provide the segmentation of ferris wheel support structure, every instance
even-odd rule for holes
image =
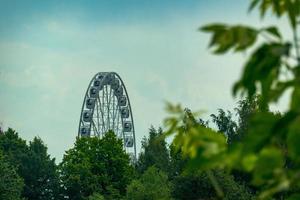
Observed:
[[[102,137],[109,131],[113,131],[116,135],[116,136],[122,140],[124,149],[130,156],[132,160],[136,160],[136,145],[134,123],[129,97],[124,82],[118,74],[114,72],[98,72],[92,79],[89,84],[85,94],[80,116],[78,131],[78,137]]]

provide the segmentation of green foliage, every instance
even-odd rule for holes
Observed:
[[[212,119],[213,122],[217,125],[218,129],[218,131],[225,134],[227,138],[228,143],[232,143],[233,137],[234,139],[237,131],[237,125],[232,119],[232,113],[229,111],[227,111],[227,114],[221,109],[218,110],[218,115],[214,115],[214,114],[211,115]]]
[[[153,126],[149,130],[149,138],[144,138],[142,142],[142,148],[137,164],[137,169],[139,173],[143,173],[144,172],[151,166],[155,166],[159,169],[165,172],[168,172],[170,167],[169,154],[167,147],[167,145],[163,136],[162,129],[160,128],[159,127],[157,131]]]
[[[239,51],[244,50],[253,44],[256,40],[256,38],[259,32],[253,28],[245,26],[240,25],[234,26],[228,26],[224,24],[213,24],[202,27],[200,30],[207,32],[213,32],[213,36],[211,40],[209,45],[210,47],[214,46],[216,47],[213,53],[220,54],[232,49],[235,51]]]
[[[261,104],[262,108],[266,108],[268,101],[273,101],[278,99],[278,92],[284,92],[279,88],[284,83],[279,80],[280,71],[283,70],[281,66],[281,60],[285,57],[289,55],[290,45],[289,43],[268,43],[260,46],[252,55],[246,63],[244,67],[244,71],[241,80],[237,82],[234,86],[233,91],[235,95],[238,90],[247,91],[248,96],[252,97],[257,91],[261,91],[261,95],[262,99]]]
[[[92,138],[85,137],[76,139],[75,147],[67,151],[60,166],[62,183],[65,189],[64,194],[71,199],[76,200],[87,199],[91,194],[98,193],[106,197],[104,199],[119,199],[121,195],[124,195],[126,191],[126,186],[131,180],[133,169],[130,163],[129,156],[124,151],[122,141],[116,138],[115,134],[113,132],[109,132],[101,139],[96,137]]]
[[[137,180],[133,180],[129,186],[127,188],[127,199],[130,200],[170,200],[171,198],[171,193],[170,195],[171,187],[167,175],[156,167],[152,166],[147,169],[141,177],[141,178]]]
[[[231,140],[236,140],[240,141],[244,138],[247,133],[248,128],[249,130],[249,125],[250,119],[254,114],[260,112],[259,101],[259,96],[255,96],[252,98],[246,98],[238,102],[238,105],[235,109],[236,113],[238,117],[238,124],[236,132],[237,132],[235,136],[236,137]]]
[[[212,165],[216,166],[220,165],[219,159],[222,159],[227,149],[226,137],[224,135],[217,132],[196,122],[194,117],[190,113],[183,109],[178,105],[176,106],[168,105],[168,109],[172,116],[164,121],[166,125],[169,128],[165,135],[176,133],[173,143],[178,150],[182,151],[184,157],[189,157],[188,163],[192,168],[194,167],[204,169],[206,169]]]
[[[23,188],[24,183],[23,182],[22,178],[17,174],[15,168],[10,163],[6,161],[0,150],[0,199],[11,200],[19,200],[21,199],[21,195]]]
[[[98,193],[96,193],[92,194],[92,195],[88,197],[88,200],[105,200],[103,196],[102,195]]]
[[[298,0],[252,0],[249,9],[250,10],[254,9],[255,7],[259,7],[260,13],[262,17],[265,16],[266,12],[270,9],[272,13],[274,13],[279,17],[283,16],[283,15],[287,14],[290,22],[293,29],[296,29],[297,21],[298,18],[300,14],[300,1]]]
[[[173,180],[173,179],[181,174],[184,170],[188,162],[188,159],[182,155],[182,152],[176,148],[176,146],[172,143],[171,142],[170,149],[170,166],[169,175],[169,179]]]
[[[11,165],[15,167],[18,174],[24,181],[25,185],[22,193],[22,197],[29,199],[42,200],[59,199],[59,183],[55,160],[50,158],[49,154],[47,154],[47,148],[44,144],[41,139],[35,138],[28,146],[25,141],[19,137],[17,132],[9,128],[7,131],[0,135],[0,149]]]
[[[22,169],[23,160],[25,159],[29,150],[29,148],[26,143],[27,142],[19,137],[17,132],[10,128],[7,128],[9,129],[2,134],[0,134],[0,148],[7,159],[10,163],[17,167],[17,171],[19,174],[23,174]]]
[[[187,157],[192,161],[191,167],[209,171],[213,169],[241,170],[250,174],[252,178],[251,183],[259,189],[258,199],[269,199],[273,197],[296,199],[300,188],[299,181],[300,159],[299,160],[300,122],[300,51],[298,35],[298,24],[300,16],[300,0],[253,0],[250,6],[250,10],[258,7],[263,17],[269,10],[280,18],[286,14],[290,22],[293,37],[290,41],[284,40],[278,28],[274,26],[259,29],[240,25],[225,25],[219,23],[205,26],[200,29],[213,34],[209,47],[215,47],[215,54],[222,54],[231,50],[238,51],[251,50],[251,54],[245,63],[241,78],[233,87],[233,94],[240,92],[248,95],[249,99],[253,99],[255,95],[260,94],[257,108],[250,112],[245,112],[246,120],[241,129],[237,129],[237,132],[243,132],[243,138],[228,145],[222,136],[208,127],[200,126],[191,120],[186,120],[186,113],[179,105],[173,106],[168,105],[167,109],[170,113],[170,117],[165,122],[168,129],[166,135],[175,134],[174,145]],[[278,101],[286,90],[291,88],[290,105],[289,110],[283,114],[275,114],[268,111],[268,105]],[[220,199],[225,197],[219,183],[215,182],[212,175],[211,181]],[[215,116],[215,121],[222,120],[229,117],[221,113],[220,117]],[[268,41],[260,43],[256,42],[259,36]]]
[[[29,150],[28,154],[26,158],[22,164],[23,172],[25,174],[22,175],[25,181],[24,196],[29,199],[43,200],[58,199],[60,198],[60,188],[59,179],[57,171],[57,167],[55,163],[55,159],[51,159],[49,154],[47,152],[47,148],[43,142],[40,138],[35,137],[29,144]]]
[[[218,197],[214,188],[207,173],[194,171],[193,173],[184,173],[176,178],[174,181],[173,196],[175,199],[186,200],[209,199],[217,199]],[[246,186],[238,183],[234,180],[233,176],[227,174],[222,171],[213,171],[213,175],[224,192],[224,198],[230,200],[230,199],[241,200],[247,200],[255,198],[251,194]]]

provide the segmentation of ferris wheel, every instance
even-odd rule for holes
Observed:
[[[120,138],[123,142],[124,150],[128,153],[132,160],[136,160],[136,152],[135,133],[131,107],[127,91],[121,78],[116,72],[99,72],[92,78],[86,91],[83,103],[79,122],[78,137],[102,137],[109,131],[113,131],[119,139]]]

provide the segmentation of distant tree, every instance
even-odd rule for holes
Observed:
[[[8,130],[3,132],[3,134],[0,134],[0,149],[9,162],[16,167],[18,174],[23,175],[24,173],[22,168],[24,160],[28,154],[29,148],[26,143],[26,141],[20,138],[17,132],[10,128],[8,128]]]
[[[152,126],[149,130],[149,138],[144,138],[142,142],[142,148],[137,164],[137,170],[141,173],[145,172],[149,167],[154,165],[155,166],[159,169],[165,172],[168,172],[170,163],[169,160],[169,153],[168,149],[167,144],[164,137],[163,136],[163,132],[161,128],[156,129]]]
[[[60,186],[57,168],[54,157],[52,160],[47,152],[47,148],[43,142],[40,138],[35,137],[29,144],[29,149],[28,154],[22,164],[22,169],[23,173],[22,176],[25,181],[25,185],[24,192],[23,196],[29,199],[40,200],[48,200],[55,199],[55,200],[60,198]]]
[[[234,114],[238,117],[237,119],[237,123],[233,118],[233,113],[229,111],[226,112],[222,109],[218,109],[218,114],[211,114],[212,120],[216,125],[218,127],[218,131],[225,134],[227,138],[227,142],[230,144],[235,141],[240,141],[244,138],[247,133],[249,127],[249,123],[251,118],[254,114],[262,111],[262,108],[260,108],[259,101],[260,96],[254,96],[251,98],[245,98],[239,101],[238,102],[238,106],[234,109],[235,113]],[[268,108],[266,108],[266,111],[268,111]]]
[[[194,171],[193,173],[184,173],[174,179],[173,183],[174,187],[172,191],[172,195],[174,199],[187,200],[210,199],[218,199],[217,194],[208,176],[206,173]],[[249,191],[247,187],[236,182],[232,176],[221,171],[214,171],[213,174],[216,179],[220,185],[225,194],[224,198],[226,199],[243,200],[247,200],[254,199],[253,195]]]
[[[22,193],[22,197],[29,199],[40,200],[44,200],[59,199],[59,182],[56,164],[55,163],[55,159],[51,159],[49,154],[47,152],[47,148],[43,142],[40,138],[34,138],[32,142],[28,146],[25,140],[21,139],[18,135],[19,134],[10,128],[1,135],[0,136],[0,148],[7,159],[9,163],[15,167],[18,174],[24,181],[24,188]]]
[[[188,159],[183,157],[183,156],[180,150],[176,149],[176,148],[172,142],[169,148],[170,150],[170,162],[169,179],[171,180],[175,179],[173,178],[179,176],[183,171],[187,164]]]
[[[142,176],[137,180],[133,180],[129,186],[127,188],[127,199],[130,200],[167,200],[171,199],[171,193],[170,195],[171,187],[169,180],[168,182],[168,178],[167,174],[157,168],[153,166],[148,168]]]
[[[230,144],[237,133],[237,126],[236,122],[232,119],[232,113],[229,111],[226,112],[222,109],[218,109],[218,113],[217,115],[213,114],[211,114],[212,120],[217,126],[218,127],[218,131],[225,134],[227,138],[227,142]]]
[[[17,173],[14,166],[13,166],[8,162],[5,159],[1,151],[0,152],[0,199],[7,200],[19,200],[21,199],[21,195],[23,188],[23,181],[22,179]]]
[[[236,137],[233,139],[239,141],[243,139],[245,136],[249,128],[249,125],[251,117],[256,113],[260,112],[261,110],[260,106],[259,105],[259,96],[253,96],[252,98],[246,97],[248,98],[243,99],[238,102],[238,106],[235,109],[235,111],[238,117],[238,121],[237,132]]]
[[[88,200],[105,200],[103,196],[102,195],[98,193],[96,193],[92,194],[92,195],[88,197]]]
[[[77,138],[74,148],[68,150],[64,156],[62,163],[60,164],[61,178],[64,189],[64,193],[69,199],[78,200],[86,199],[90,196],[96,193],[103,195],[107,199],[118,199],[126,193],[126,186],[132,180],[133,168],[130,164],[130,159],[123,149],[123,145],[121,140],[117,138],[113,132],[107,132],[103,138],[99,138],[95,137],[91,138],[87,137]]]

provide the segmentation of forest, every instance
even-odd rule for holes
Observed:
[[[158,200],[181,199],[192,200],[200,199],[207,200],[224,199],[228,200],[273,199],[300,200],[300,56],[300,41],[298,36],[300,21],[300,0],[252,0],[249,6],[249,11],[257,10],[262,19],[270,16],[277,20],[287,19],[293,38],[284,37],[277,25],[257,28],[246,25],[234,25],[215,23],[202,26],[198,30],[210,34],[209,48],[213,54],[222,55],[232,53],[247,53],[240,79],[232,87],[233,96],[239,97],[236,107],[229,111],[221,108],[207,120],[202,119],[200,114],[180,105],[166,104],[166,110],[168,117],[163,121],[164,127],[149,127],[149,132],[143,140],[137,160],[131,160],[123,149],[122,141],[111,130],[103,138],[91,137],[83,137],[77,138],[72,148],[66,151],[61,162],[57,164],[47,151],[47,146],[40,137],[36,137],[31,141],[25,141],[14,129],[2,130],[0,134],[0,199],[6,200],[41,200],[45,199],[98,200],[104,199],[111,200]],[[270,105],[278,102],[284,95],[288,96],[288,109],[284,113],[270,110]],[[172,138],[171,143],[167,142],[167,138]]]

